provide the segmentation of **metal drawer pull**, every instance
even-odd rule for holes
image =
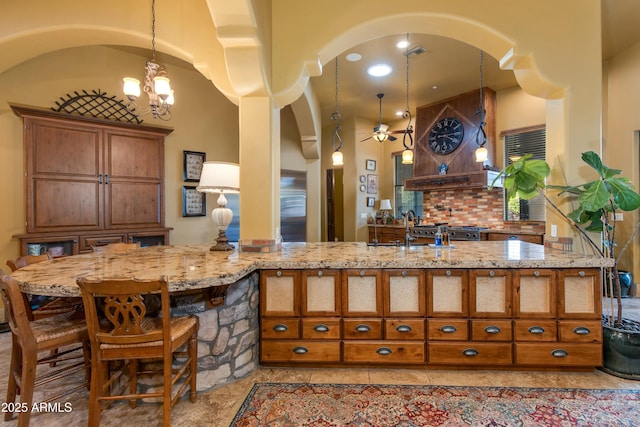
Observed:
[[[455,326],[451,325],[445,325],[440,328],[440,332],[441,331],[445,333],[452,333],[457,332],[457,328]]]
[[[499,327],[491,325],[484,328],[484,331],[487,333],[492,334],[496,334],[501,332],[501,330]]]
[[[317,325],[316,325],[312,328],[317,332],[327,332],[329,331],[329,327],[327,325],[323,324],[319,324]]]
[[[586,335],[590,334],[590,329],[589,329],[586,327],[577,327],[572,331],[576,334],[581,335]]]
[[[370,326],[364,324],[360,324],[355,327],[355,329],[356,331],[361,332],[370,332],[371,329]]]
[[[399,332],[403,332],[403,333],[407,332],[411,332],[412,330],[411,326],[407,325],[398,325],[396,328],[397,331]]]
[[[273,326],[272,329],[277,332],[283,332],[288,330],[288,326],[284,324],[277,324]]]
[[[476,349],[470,348],[463,350],[463,355],[469,357],[474,357],[478,355],[479,353]]]
[[[383,347],[376,349],[376,353],[377,353],[384,356],[389,355],[393,352],[392,351],[390,348]]]
[[[306,347],[298,346],[293,348],[293,352],[297,354],[304,354],[308,352],[308,350]]]
[[[556,349],[551,352],[551,355],[555,357],[566,357],[568,356],[568,352],[564,350],[560,349]]]
[[[544,328],[543,328],[539,326],[533,326],[528,329],[528,333],[540,335],[544,333],[545,332]]]

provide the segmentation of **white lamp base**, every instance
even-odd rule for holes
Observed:
[[[218,207],[212,210],[212,219],[218,230],[218,236],[216,239],[216,244],[209,249],[212,251],[226,251],[235,250],[235,246],[229,243],[229,239],[226,235],[226,229],[231,222],[233,217],[232,209],[226,208],[227,200],[223,193],[221,193],[217,201]]]

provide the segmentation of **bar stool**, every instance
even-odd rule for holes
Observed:
[[[28,427],[30,419],[34,388],[74,373],[79,370],[85,370],[85,378],[84,382],[47,398],[42,402],[54,402],[64,396],[88,386],[91,368],[88,331],[85,319],[80,312],[70,312],[37,320],[30,321],[27,316],[27,305],[16,281],[11,276],[4,275],[0,277],[0,289],[12,335],[12,348],[6,402],[14,404],[17,394],[20,394],[20,406],[27,410],[18,414],[18,427]],[[37,374],[37,365],[57,363],[60,367]],[[3,419],[10,420],[13,416],[13,411],[7,411]],[[38,354],[47,351],[49,356],[38,358]],[[73,354],[82,347],[82,356]],[[6,408],[15,408],[11,405]]]
[[[196,397],[198,316],[171,317],[167,279],[154,280],[116,279],[94,280],[79,278],[77,282],[82,292],[92,351],[92,370],[89,407],[89,426],[98,427],[101,411],[115,400],[129,400],[131,408],[135,408],[137,399],[150,397],[163,399],[163,426],[170,426],[170,409],[189,386],[190,392],[189,396],[192,403]],[[139,375],[155,373],[149,370],[140,371],[140,359],[162,359],[163,391],[138,392],[137,385]],[[160,293],[162,312],[161,318],[147,316],[144,295]],[[125,384],[118,388],[119,380],[128,374],[129,392]],[[174,360],[185,360],[176,370],[171,366]],[[104,316],[99,317],[98,300],[103,307]],[[123,361],[117,370],[110,362]],[[172,390],[175,385],[178,389],[172,399]],[[187,352],[181,351],[183,346],[187,346]]]

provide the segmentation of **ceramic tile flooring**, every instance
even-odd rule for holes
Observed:
[[[536,372],[441,370],[421,370],[364,368],[342,369],[268,368],[262,367],[248,377],[231,384],[210,391],[198,393],[197,401],[193,404],[185,397],[175,405],[172,412],[172,425],[176,427],[183,426],[228,426],[253,384],[259,382],[358,383],[458,385],[494,386],[637,389],[640,393],[640,381],[625,380],[596,370],[592,372]],[[136,409],[130,409],[126,403],[117,403],[102,413],[101,426],[152,426],[161,424],[161,405],[154,403],[140,403]],[[83,390],[62,399],[71,404],[72,410],[67,413],[38,413],[32,415],[31,425],[62,426],[68,427],[86,425],[87,417],[88,392]],[[4,400],[11,342],[10,333],[2,333],[0,337],[0,391]],[[640,298],[625,299],[625,316],[640,320]],[[17,418],[3,424],[9,427],[17,426]],[[37,393],[35,400],[43,396]]]

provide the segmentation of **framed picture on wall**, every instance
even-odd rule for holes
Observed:
[[[367,197],[366,199],[366,203],[367,207],[374,207],[375,205],[375,198],[373,197]]]
[[[375,174],[368,174],[367,177],[367,193],[370,194],[377,194],[378,182],[377,175]]]
[[[198,182],[200,179],[200,175],[202,170],[203,164],[206,160],[206,153],[202,152],[188,151],[183,151],[183,181],[190,182]]]
[[[188,186],[182,186],[183,212],[183,217],[206,216],[206,193],[197,192],[196,187]]]
[[[376,169],[376,161],[371,159],[367,159],[366,162],[366,170],[371,171],[375,171]]]

